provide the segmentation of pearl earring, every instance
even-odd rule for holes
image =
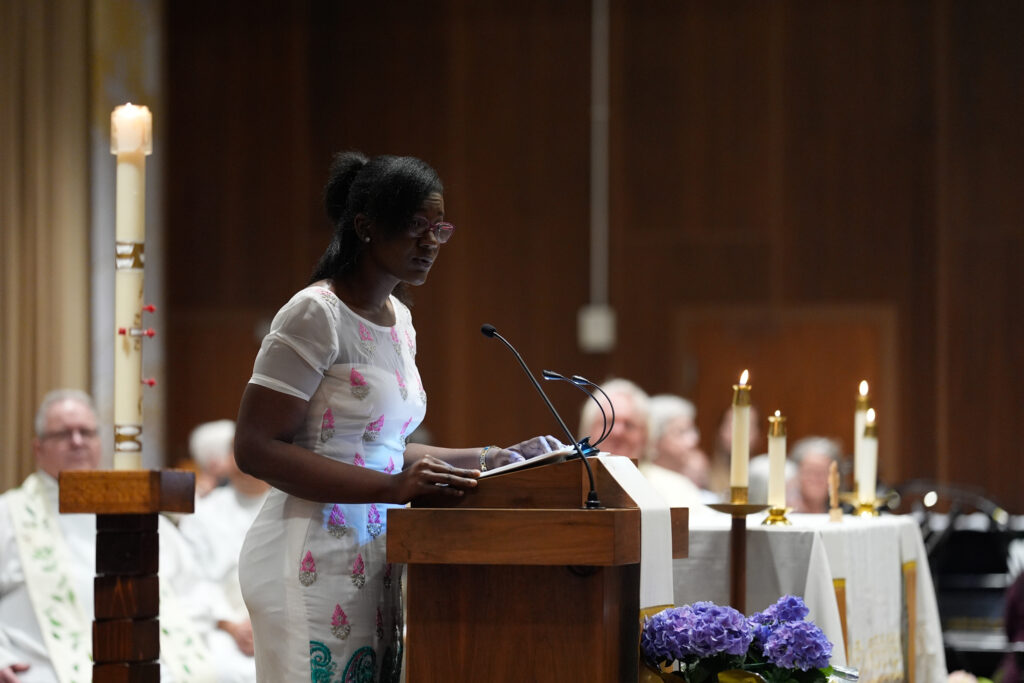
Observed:
[[[365,236],[363,239],[364,243],[368,243],[370,242],[370,238],[369,236]]]

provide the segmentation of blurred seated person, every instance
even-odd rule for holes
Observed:
[[[98,469],[102,448],[93,401],[85,392],[63,388],[46,394],[35,417],[33,448],[37,469],[18,487],[0,495],[0,682],[50,683],[89,679],[92,666],[93,591],[95,574],[96,523],[94,514],[59,514],[59,475],[62,471]],[[160,658],[164,681],[215,681],[203,637],[212,625],[198,591],[203,582],[190,560],[187,547],[172,524],[159,515],[160,635]]]
[[[682,472],[690,455],[697,448],[699,441],[699,432],[695,424],[696,410],[694,404],[681,397],[668,394],[662,394],[649,398],[649,447],[652,451],[651,460],[664,467]]]
[[[193,431],[193,440],[212,452],[214,447],[223,448],[226,438],[227,450],[226,466],[222,471],[226,474],[227,484],[214,489],[205,497],[197,500],[194,514],[182,518],[178,528],[192,547],[197,563],[216,590],[209,600],[217,619],[216,630],[208,635],[208,644],[218,664],[219,681],[223,683],[255,681],[255,662],[251,622],[243,600],[238,577],[238,564],[243,540],[267,497],[270,487],[266,482],[241,472],[235,462],[233,450],[234,421],[220,420],[201,425]]]
[[[692,402],[676,395],[662,394],[651,397],[649,405],[650,453],[649,459],[657,465],[679,472],[698,487],[703,502],[716,502],[720,499],[708,489],[710,482],[710,465],[707,455],[699,447],[699,431],[696,425],[696,408]]]
[[[748,467],[748,499],[751,504],[768,504],[768,484],[770,476],[770,461],[767,453],[762,453],[751,458]],[[787,457],[785,461],[784,472],[788,500],[791,496],[790,492],[793,488],[797,473],[797,466],[791,458]]]
[[[721,502],[722,498],[711,490],[710,485],[711,480],[710,476],[711,470],[710,461],[706,453],[698,448],[693,451],[687,461],[682,473],[696,485],[700,491],[701,500],[706,503],[714,503]]]
[[[693,483],[679,472],[652,461],[648,447],[650,398],[637,384],[625,379],[617,378],[608,381],[601,386],[614,407],[615,414],[613,426],[605,441],[600,444],[601,451],[630,458],[637,461],[639,469],[657,492],[672,506],[692,507],[700,504],[700,491]],[[580,439],[589,435],[592,444],[599,438],[604,424],[600,411],[594,401],[586,400],[581,413]],[[612,413],[606,409],[610,421]]]
[[[800,440],[794,444],[789,456],[796,465],[796,474],[791,487],[787,487],[787,503],[795,512],[812,513],[826,513],[829,507],[828,483],[830,467],[833,462],[839,463],[841,455],[840,447],[836,441],[821,436],[812,436]]]
[[[216,488],[225,485],[228,481],[232,470],[237,471],[233,454],[233,443],[235,426],[233,421],[225,419],[201,424],[192,430],[189,439],[189,449],[190,455],[196,466],[196,498],[203,498]]]

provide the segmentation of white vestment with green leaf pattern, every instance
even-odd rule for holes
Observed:
[[[22,486],[0,495],[0,669],[25,661],[31,668],[19,676],[26,682],[88,683],[92,677],[91,643],[95,557],[95,515],[58,515],[58,484],[51,476],[38,472],[28,477]],[[193,582],[189,559],[179,552],[162,527],[160,558],[161,562],[160,599],[162,681],[214,681],[201,632],[202,622],[194,609],[186,609],[176,595],[176,584],[188,586]]]

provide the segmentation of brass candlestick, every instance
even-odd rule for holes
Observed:
[[[842,502],[853,506],[852,516],[865,517],[865,518],[878,517],[880,509],[888,504],[888,499],[881,499],[876,497],[870,500],[861,500],[858,492],[856,490],[852,492],[844,492],[839,494],[839,498]]]
[[[790,511],[790,508],[780,508],[770,507],[768,515],[762,522],[761,524],[765,526],[789,526],[793,523],[786,517],[786,513]]]
[[[748,487],[731,487],[731,503],[709,504],[711,509],[730,515],[732,519],[730,531],[730,603],[733,608],[745,614],[746,582],[746,516],[765,510],[767,505],[748,503]]]

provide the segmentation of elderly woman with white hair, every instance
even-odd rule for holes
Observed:
[[[695,424],[696,409],[692,402],[676,395],[662,394],[651,398],[649,404],[650,408],[649,419],[650,434],[649,445],[650,459],[668,468],[684,473],[690,455],[699,445],[699,432]]]
[[[840,461],[841,451],[837,442],[831,439],[819,436],[812,436],[799,440],[793,447],[789,457],[796,463],[796,472],[792,495],[789,496],[791,506],[796,512],[821,513],[828,511],[828,475],[832,463]]]
[[[235,429],[235,422],[226,418],[201,424],[194,428],[189,436],[189,448],[190,456],[197,467],[196,486],[197,497],[204,497],[217,487],[226,484],[232,472],[237,469],[234,461],[233,448]]]
[[[699,488],[703,502],[718,502],[718,497],[707,489],[710,482],[710,463],[708,457],[699,447],[699,431],[696,425],[696,408],[691,401],[673,394],[662,394],[650,398],[650,424],[649,460],[658,465],[679,472]]]
[[[701,496],[698,487],[686,477],[662,463],[653,461],[648,446],[651,430],[651,399],[637,384],[625,379],[617,378],[605,382],[601,387],[612,403],[615,412],[613,425],[610,433],[599,449],[603,451],[637,460],[640,471],[665,501],[674,506],[691,507],[699,505]],[[595,403],[588,401],[584,405],[581,417],[581,436],[590,436],[592,444],[602,432],[602,422],[600,412]]]

